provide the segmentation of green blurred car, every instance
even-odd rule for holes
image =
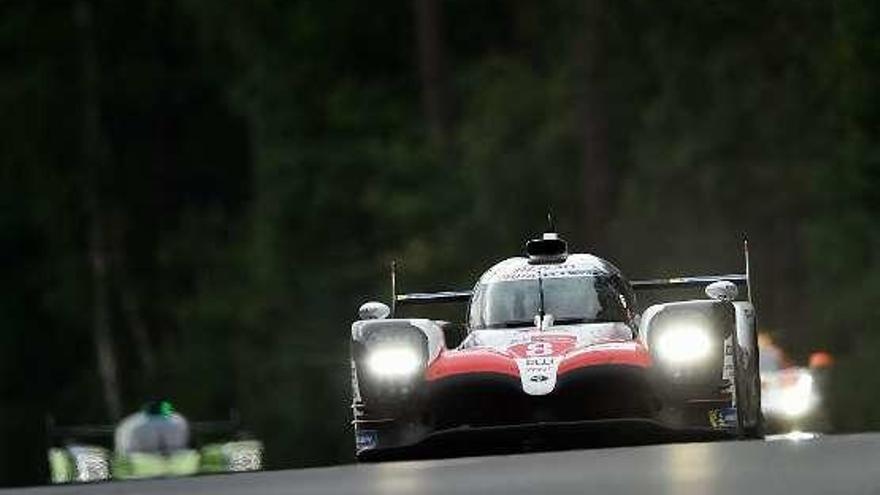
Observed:
[[[50,419],[47,430],[51,444],[47,451],[51,483],[55,484],[102,481],[114,479],[134,479],[189,476],[197,474],[256,471],[263,468],[263,445],[259,440],[249,439],[239,429],[239,422],[234,419],[229,421],[196,423],[191,424],[196,448],[176,450],[165,454],[139,452],[122,455],[114,452],[111,447],[115,426],[85,426],[57,427]],[[230,436],[236,440],[227,440]]]

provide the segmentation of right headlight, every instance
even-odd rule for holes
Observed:
[[[681,365],[693,364],[704,360],[711,354],[713,342],[709,329],[699,324],[686,323],[672,325],[664,330],[655,342],[657,355],[661,360],[670,364]]]
[[[421,353],[416,350],[411,346],[401,345],[383,345],[368,351],[365,363],[370,374],[378,378],[405,378],[413,376],[420,370],[422,363],[422,358]]]

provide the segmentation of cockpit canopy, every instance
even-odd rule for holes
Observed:
[[[552,315],[556,325],[567,324],[613,322],[631,323],[634,312],[634,296],[617,269],[603,260],[589,255],[571,255],[564,263],[550,265],[530,265],[524,258],[511,258],[500,263],[488,271],[481,278],[474,290],[470,308],[470,329],[512,328],[533,326],[537,314]]]

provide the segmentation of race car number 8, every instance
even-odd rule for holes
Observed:
[[[551,343],[545,342],[533,342],[528,345],[526,349],[526,356],[547,356],[553,354],[553,348]]]

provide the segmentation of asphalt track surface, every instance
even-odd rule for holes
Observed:
[[[880,433],[798,439],[780,438],[763,441],[675,444],[437,460],[352,465],[324,468],[173,479],[102,483],[90,485],[46,487],[4,491],[0,493],[45,494],[184,494],[188,495],[301,494],[335,495],[340,494],[500,494],[509,495],[532,494],[731,494],[744,495],[780,494],[791,495],[818,494],[880,494]]]

